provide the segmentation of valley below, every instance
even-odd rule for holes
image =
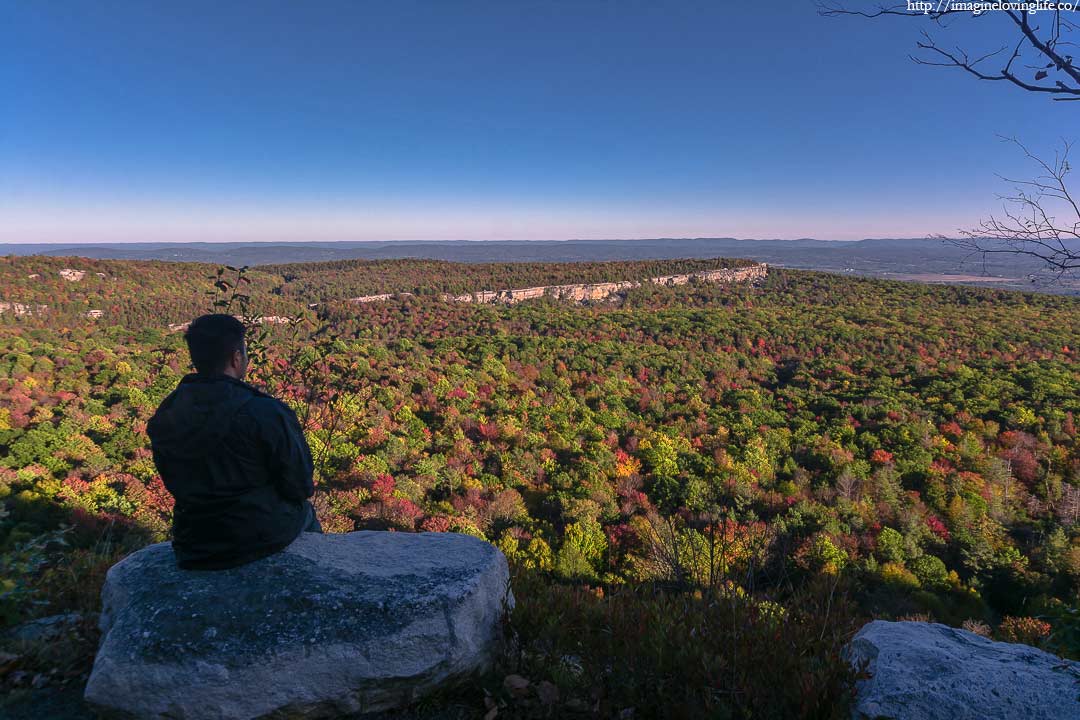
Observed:
[[[5,570],[0,616],[10,631],[62,627],[53,636],[0,642],[0,710],[12,717],[87,718],[78,698],[97,649],[101,590],[107,568],[133,552],[169,537],[174,505],[157,472],[146,434],[147,419],[191,368],[182,329],[200,313],[225,311],[248,321],[251,366],[247,380],[288,403],[300,420],[315,463],[315,510],[325,531],[453,532],[484,539],[508,559],[516,605],[509,622],[521,651],[442,702],[469,717],[628,716],[846,717],[857,678],[841,652],[861,626],[873,619],[932,621],[1078,658],[1076,611],[1080,580],[1080,298],[991,287],[981,276],[915,272],[921,284],[722,258],[497,262],[454,262],[430,258],[358,259],[235,267],[201,263],[30,255],[0,257],[4,312],[0,312],[0,560]],[[803,681],[777,685],[777,675]]]

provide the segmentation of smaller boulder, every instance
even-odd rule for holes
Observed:
[[[68,613],[66,614],[54,615],[29,621],[18,626],[9,632],[9,637],[14,640],[25,642],[48,642],[54,640],[70,631],[71,626],[76,625],[84,619],[80,613]]]
[[[847,648],[849,662],[857,668],[865,664],[871,678],[859,681],[852,716],[854,720],[1032,720],[1077,720],[1080,716],[1080,663],[1065,660],[1027,645],[996,642],[970,632],[935,623],[913,622],[890,622],[877,620],[863,626]]]

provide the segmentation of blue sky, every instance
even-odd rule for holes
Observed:
[[[994,197],[1009,188],[994,173],[1030,177],[1030,165],[997,135],[1016,135],[1044,152],[1077,129],[1080,109],[994,83],[980,83],[956,71],[915,66],[907,57],[918,37],[919,22],[821,18],[811,0],[761,2],[629,0],[449,0],[365,2],[121,2],[0,0],[0,242],[606,238],[724,236],[770,238],[919,237],[969,226],[1001,205]],[[993,47],[1011,36],[1006,18],[987,17],[957,26],[960,36]]]

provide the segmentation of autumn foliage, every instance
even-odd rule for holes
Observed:
[[[651,707],[646,688],[678,706],[761,716],[782,707],[789,716],[821,716],[847,685],[833,654],[853,625],[809,612],[813,587],[842,589],[846,617],[921,615],[958,625],[966,620],[1000,627],[998,634],[1076,654],[1070,621],[1080,585],[1080,364],[1070,348],[1080,336],[1080,300],[1066,297],[908,284],[774,269],[761,287],[702,284],[632,288],[614,302],[579,305],[540,299],[509,307],[445,302],[438,293],[568,282],[632,279],[722,265],[722,261],[468,265],[410,259],[250,269],[244,290],[260,314],[296,321],[265,324],[265,352],[251,378],[296,408],[317,462],[315,508],[329,532],[372,529],[471,533],[497,544],[546,605],[523,604],[522,623],[549,629],[547,654],[579,655],[602,690],[602,708]],[[73,597],[48,570],[108,537],[111,554],[167,537],[172,504],[154,469],[145,434],[145,421],[189,367],[180,334],[168,328],[205,311],[216,268],[189,264],[26,257],[0,259],[0,300],[49,305],[39,314],[0,313],[0,545],[7,567],[0,602],[6,623],[62,609]],[[804,685],[769,706],[749,668],[710,651],[744,641],[747,659],[786,666]],[[662,694],[680,657],[696,659],[673,696]],[[41,550],[34,539],[70,525],[66,548]],[[768,656],[768,632],[778,633],[797,660]],[[412,292],[383,302],[349,303],[356,294]],[[559,675],[584,703],[592,689]],[[592,650],[583,655],[569,649],[574,634]],[[86,272],[79,282],[58,275],[66,267]],[[799,622],[769,626],[775,612]]]

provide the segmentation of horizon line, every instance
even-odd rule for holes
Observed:
[[[423,239],[350,240],[169,240],[99,241],[88,242],[72,241],[61,242],[23,241],[10,241],[0,242],[0,246],[32,245],[37,246],[82,247],[121,245],[258,245],[263,244],[298,245],[369,244],[446,243],[546,243],[579,242],[634,242],[657,241],[702,241],[717,240],[743,242],[800,242],[804,241],[850,243],[872,240],[897,240],[901,241],[948,240],[953,238],[898,236],[894,237],[882,236],[846,240],[810,237],[788,238],[739,238],[727,236],[671,237],[663,236],[644,237],[523,239],[519,238],[484,239],[455,238]]]

